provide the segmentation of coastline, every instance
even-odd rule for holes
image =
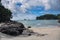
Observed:
[[[55,27],[55,28],[47,28],[46,26],[45,28],[35,28],[35,27],[30,28],[30,30],[33,30],[35,32],[40,34],[47,34],[48,35],[40,36],[38,35],[37,37],[36,35],[27,36],[27,37],[21,37],[21,35],[16,37],[10,37],[8,38],[8,37],[5,37],[3,36],[3,37],[1,37],[1,40],[60,40],[60,28],[59,27]],[[2,36],[3,34],[2,35],[0,34]],[[5,36],[6,36],[6,35]]]

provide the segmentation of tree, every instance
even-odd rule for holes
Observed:
[[[12,17],[12,12],[4,7],[1,3],[1,0],[0,1],[0,22],[10,21],[10,20]]]
[[[57,19],[57,16],[52,14],[46,14],[38,17],[36,17],[36,20],[47,19],[45,20]]]

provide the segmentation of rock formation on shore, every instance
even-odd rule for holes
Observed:
[[[2,5],[1,0],[0,0],[0,32],[8,35],[11,35],[11,36],[17,36],[17,35],[25,34],[25,33],[27,34],[28,32],[26,32],[26,29],[25,26],[23,24],[15,21],[9,20],[12,18],[12,12],[9,9],[7,9]],[[25,31],[24,30],[25,30]],[[23,31],[24,31],[24,32]]]
[[[16,22],[12,21],[13,22],[8,22],[0,23],[0,32],[2,32],[2,33],[10,35],[15,36],[22,34],[22,33],[25,28],[23,24],[21,23]]]
[[[60,20],[58,20],[58,23],[60,23]]]

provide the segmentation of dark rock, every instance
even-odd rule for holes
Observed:
[[[10,35],[15,36],[22,34],[22,33],[25,28],[23,24],[21,23],[20,23],[13,21],[9,21],[11,22],[0,23],[1,24],[3,25],[0,25],[0,32],[2,32],[2,33]]]
[[[58,22],[60,23],[60,19]]]
[[[31,28],[31,26],[28,26],[28,28]]]

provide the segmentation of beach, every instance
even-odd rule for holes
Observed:
[[[32,30],[36,33],[41,34],[45,34],[43,35],[37,35],[25,36],[21,36],[21,35],[14,37],[0,33],[0,40],[60,40],[60,28],[58,27],[51,28],[47,27],[42,27],[44,28],[40,27],[42,28],[33,27],[29,29]]]

